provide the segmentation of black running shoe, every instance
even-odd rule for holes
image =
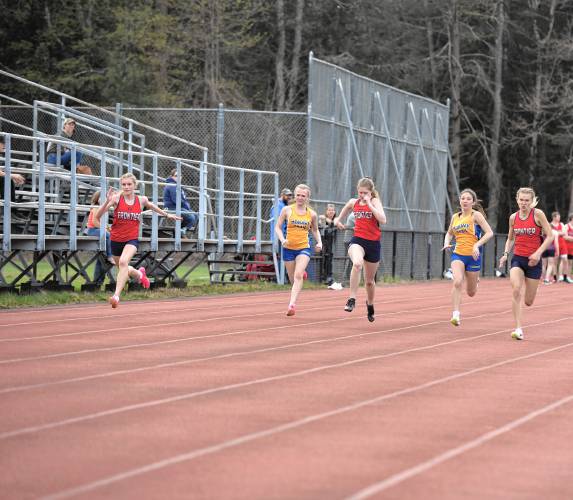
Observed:
[[[374,309],[374,305],[368,304],[367,305],[367,315],[369,322],[374,322],[375,320],[375,318],[374,313],[375,315]]]
[[[346,312],[352,312],[355,307],[355,298],[349,298],[347,301],[345,308],[344,308]]]

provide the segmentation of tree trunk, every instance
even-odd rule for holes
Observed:
[[[426,13],[426,32],[428,47],[428,52],[431,80],[432,98],[436,99],[436,90],[437,72],[435,60],[434,41],[434,34],[433,27],[430,14],[429,4],[428,0],[423,0],[424,9]]]
[[[502,95],[503,83],[502,85],[503,62],[503,38],[505,27],[505,19],[504,0],[496,0],[495,16],[497,23],[497,27],[495,43],[494,62],[495,67],[494,86],[494,93],[493,122],[489,163],[487,166],[487,177],[489,197],[488,210],[488,220],[493,230],[497,229],[499,213],[499,204],[502,188],[502,177],[499,165],[499,152],[501,128],[501,122],[503,110]]]
[[[297,0],[297,4],[295,26],[294,44],[292,58],[291,69],[289,77],[289,89],[288,98],[286,106],[287,110],[292,109],[295,100],[298,93],[299,73],[300,53],[301,53],[302,39],[303,13],[305,0]]]
[[[284,0],[277,0],[277,18],[278,36],[279,40],[276,58],[276,65],[275,69],[276,73],[275,93],[276,110],[283,110],[285,105],[285,82],[284,75],[285,61],[286,39],[284,13]]]
[[[450,175],[449,178],[448,189],[452,207],[457,206],[458,202],[457,198],[458,186],[460,175],[460,168],[462,151],[461,130],[461,125],[462,121],[460,95],[461,97],[461,87],[462,71],[460,57],[460,37],[458,0],[450,0],[449,24],[448,28],[449,40],[449,45],[448,62],[451,86],[451,90],[452,100],[451,104],[452,126],[451,148],[455,177]]]

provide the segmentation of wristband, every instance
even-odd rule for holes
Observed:
[[[509,252],[507,251],[502,254],[505,256],[509,256]]]

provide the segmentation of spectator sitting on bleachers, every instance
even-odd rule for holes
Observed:
[[[5,182],[4,163],[5,142],[4,137],[0,137],[0,199],[4,199]],[[23,176],[16,173],[12,173],[10,177],[10,183],[11,201],[15,201],[15,186],[20,186],[24,184],[25,180]]]
[[[68,145],[62,144],[60,147],[60,161],[59,166],[71,171],[72,151]],[[62,133],[57,136],[67,140],[72,140],[75,131],[76,123],[74,119],[69,117],[64,120],[62,131]],[[57,153],[58,143],[54,142],[48,142],[47,151],[47,163],[57,165]],[[76,170],[78,173],[91,175],[92,172],[90,166],[80,164],[83,156],[80,151],[76,151]]]
[[[183,225],[182,232],[185,237],[186,231],[193,231],[196,227],[198,220],[198,215],[192,211],[189,201],[187,200],[183,189],[181,189],[181,216],[183,220]],[[177,191],[177,169],[173,169],[169,178],[165,179],[167,184],[164,188],[164,208],[172,211],[176,211]]]
[[[101,192],[96,190],[91,199],[91,204],[93,207],[89,213],[86,231],[87,236],[95,236],[99,237],[100,233],[100,222],[94,217],[101,203],[100,196]],[[102,284],[105,278],[105,272],[99,257],[96,261],[94,273],[94,282]],[[106,229],[105,237],[106,239],[106,257],[111,266],[116,265],[112,255],[110,237],[110,232]]]

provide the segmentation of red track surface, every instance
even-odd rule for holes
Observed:
[[[477,297],[463,300],[461,328],[450,326],[450,282],[380,287],[377,292],[375,324],[367,322],[363,294],[353,314],[344,313],[345,292],[302,290],[295,317],[286,318],[287,292],[159,302],[124,302],[114,311],[107,304],[0,312],[0,495],[3,499],[50,498],[171,498],[326,499],[341,498],[436,499],[531,498],[572,499],[573,484],[573,286],[540,287],[535,305],[525,311],[525,342],[512,340],[511,294],[508,280],[482,281]]]

